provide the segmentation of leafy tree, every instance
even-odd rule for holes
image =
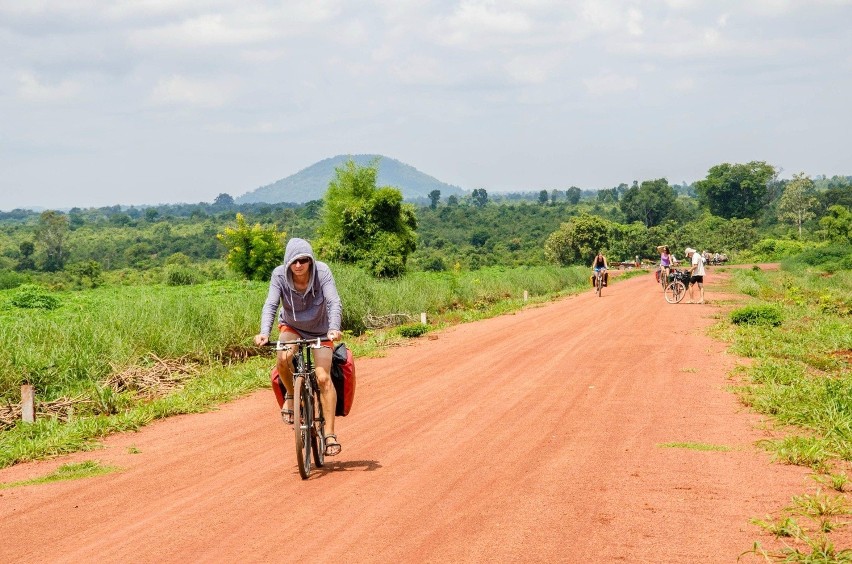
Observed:
[[[94,260],[89,260],[68,265],[67,271],[78,278],[81,284],[82,284],[86,278],[92,288],[99,286],[102,282],[102,268],[100,263]]]
[[[234,205],[234,201],[233,197],[226,193],[221,193],[214,199],[213,205],[217,207],[230,207]]]
[[[124,252],[124,257],[129,265],[135,268],[140,269],[150,268],[153,264],[154,250],[151,244],[144,242],[137,242],[126,248]]]
[[[581,189],[577,187],[573,186],[566,190],[566,197],[568,202],[573,205],[577,205],[579,203],[582,193]]]
[[[270,277],[273,269],[281,263],[284,252],[284,240],[286,233],[280,232],[274,227],[263,227],[258,223],[250,227],[241,213],[236,213],[236,227],[226,227],[224,232],[216,235],[217,239],[223,243],[228,250],[226,260],[229,267],[247,279],[252,280],[264,280]]]
[[[159,211],[155,208],[147,208],[144,214],[146,222],[153,223],[158,219],[159,215]]]
[[[551,192],[550,197],[551,204],[556,204],[558,198],[560,197],[561,191],[557,189],[553,189]]]
[[[608,260],[613,261],[630,261],[636,256],[644,257],[653,256],[648,254],[648,249],[652,246],[648,244],[649,234],[649,230],[641,223],[638,222],[627,225],[619,224],[612,224],[610,229],[609,252]]]
[[[430,209],[436,209],[439,201],[441,193],[440,190],[435,189],[429,192],[428,196],[430,200]]]
[[[673,211],[677,197],[675,192],[669,185],[665,178],[655,180],[645,181],[639,186],[635,185],[626,191],[620,203],[620,207],[628,222],[640,221],[648,228],[660,223],[668,217]]]
[[[782,221],[790,221],[798,227],[798,234],[801,239],[802,232],[802,223],[815,217],[812,210],[818,202],[815,196],[814,184],[810,177],[802,172],[794,175],[792,180],[788,183],[780,199],[778,207],[778,218]]]
[[[50,210],[41,213],[36,232],[38,240],[45,246],[46,252],[46,258],[44,266],[44,270],[50,272],[56,272],[62,270],[67,259],[64,244],[67,233],[69,229],[68,218],[60,212]]]
[[[768,183],[772,180],[776,173],[774,168],[762,161],[753,161],[746,164],[730,164],[726,163],[714,166],[709,170],[706,179],[695,182],[695,187],[701,203],[709,208],[712,214],[728,219],[733,218],[755,218],[765,203]]]
[[[598,191],[597,196],[597,201],[604,203],[608,203],[617,202],[619,198],[618,190],[616,187],[611,189],[602,189]]]
[[[607,249],[609,245],[610,224],[606,220],[595,215],[582,214],[564,223],[548,237],[545,243],[545,255],[550,261],[563,266],[579,263],[590,262],[598,251]]]
[[[15,267],[15,270],[20,271],[31,270],[35,270],[35,263],[32,257],[35,250],[35,244],[30,241],[24,241],[20,243],[19,248],[21,257]]]
[[[380,277],[398,276],[404,273],[408,257],[416,248],[416,234],[417,222],[413,206],[404,203],[400,190],[390,187],[376,188],[378,165],[374,162],[367,166],[360,166],[351,159],[335,169],[335,178],[330,182],[323,210],[323,224],[319,231],[318,249],[334,260],[357,265]]]
[[[839,205],[829,207],[827,215],[820,219],[819,223],[826,233],[827,237],[830,241],[852,243],[852,211],[847,207]]]
[[[487,204],[488,200],[488,196],[487,191],[483,188],[477,188],[479,189],[474,189],[471,195],[471,198],[474,204],[479,207],[483,207]]]
[[[450,195],[447,200],[447,205],[453,207],[458,205],[458,197],[455,195]]]
[[[539,192],[538,200],[539,204],[543,205],[547,204],[549,200],[549,196],[547,190],[543,189]]]

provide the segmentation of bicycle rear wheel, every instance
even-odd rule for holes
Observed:
[[[676,280],[668,285],[665,290],[665,300],[669,303],[679,303],[684,297],[686,293],[686,288],[682,281]]]
[[[325,443],[325,424],[323,410],[318,386],[314,386],[314,413],[313,424],[311,428],[311,438],[313,457],[315,465],[319,468],[323,467],[324,463]]]
[[[304,376],[296,376],[294,384],[294,397],[299,400],[294,402],[294,419],[295,439],[298,469],[302,479],[308,479],[311,469],[311,430],[313,423],[313,411],[312,398],[307,388]]]

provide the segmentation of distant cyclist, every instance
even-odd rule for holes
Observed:
[[[671,267],[676,264],[675,257],[671,254],[668,246],[658,246],[657,249],[660,253],[660,273],[661,281],[667,281],[669,276]]]
[[[267,298],[262,310],[261,330],[254,340],[258,347],[268,342],[276,312],[281,308],[278,320],[279,340],[283,341],[321,338],[323,346],[313,353],[323,409],[327,422],[326,449],[325,456],[335,456],[342,448],[334,433],[336,398],[336,392],[330,377],[334,340],[341,338],[342,305],[331,271],[327,264],[314,260],[313,252],[309,243],[303,239],[293,238],[288,241],[285,252],[284,263],[273,270]],[[293,350],[279,351],[277,370],[286,389],[285,404],[281,412],[285,422],[293,424],[293,391],[292,364]]]
[[[600,250],[593,261],[591,266],[595,274],[602,271],[603,278],[603,285],[606,286],[608,282],[608,264],[606,258]],[[593,286],[594,284],[594,276],[592,279]]]

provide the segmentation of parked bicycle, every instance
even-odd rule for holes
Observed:
[[[689,270],[682,270],[672,269],[669,278],[669,283],[666,285],[664,293],[665,300],[669,303],[679,303],[685,296],[689,282],[690,274]]]
[[[265,345],[277,351],[295,349],[293,360],[293,368],[294,424],[297,465],[302,479],[307,479],[311,471],[311,456],[317,468],[323,467],[326,447],[325,419],[313,359],[312,350],[322,347],[319,337],[315,339],[301,339],[289,341],[271,341]]]

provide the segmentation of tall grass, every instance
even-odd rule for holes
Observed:
[[[42,401],[83,392],[115,370],[151,362],[151,358],[189,358],[203,363],[225,356],[231,348],[249,345],[259,328],[260,311],[267,292],[266,282],[215,281],[191,286],[142,285],[101,287],[87,290],[54,293],[61,306],[52,310],[18,308],[11,305],[15,290],[0,290],[0,400],[17,401],[21,383],[33,383]],[[413,273],[398,279],[378,280],[351,266],[333,265],[333,270],[344,306],[344,329],[359,334],[366,329],[368,317],[405,313],[417,319],[422,311],[434,316],[450,310],[475,308],[509,299],[521,299],[525,289],[531,297],[555,294],[583,286],[586,268],[524,267],[513,269],[490,268],[474,272],[452,273]]]

